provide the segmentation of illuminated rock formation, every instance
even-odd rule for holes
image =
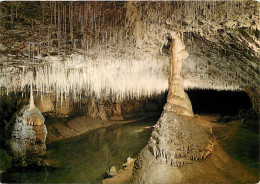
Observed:
[[[164,106],[164,110],[168,111],[172,111],[180,115],[189,116],[193,116],[192,106],[188,96],[184,91],[183,83],[183,79],[181,75],[181,71],[183,60],[187,58],[189,53],[185,50],[185,46],[183,42],[178,37],[176,33],[172,33],[171,36],[172,41],[170,51],[171,52],[170,65],[169,87],[167,101],[166,105]]]
[[[31,93],[30,104],[23,107],[15,116],[13,122],[14,120],[14,125],[10,141],[11,149],[15,157],[20,157],[24,158],[34,156],[44,155],[46,152],[46,147],[45,142],[47,134],[47,130],[45,125],[44,122],[45,120],[40,111],[34,104],[33,98],[32,95],[32,90]]]
[[[167,100],[167,102],[164,107],[164,110],[153,131],[148,144],[139,155],[135,164],[132,180],[133,183],[171,183],[175,181],[169,176],[159,177],[155,178],[154,172],[158,172],[158,175],[161,175],[165,164],[168,164],[174,167],[179,167],[188,164],[192,164],[192,161],[201,160],[205,158],[213,152],[214,138],[211,127],[205,128],[195,123],[193,118],[188,117],[194,117],[191,104],[187,95],[184,91],[183,84],[183,80],[180,74],[183,60],[188,56],[185,46],[179,37],[174,32],[170,35],[172,40],[171,47],[171,58],[170,62],[171,70],[171,74],[169,78],[169,90]],[[156,169],[149,169],[152,163]],[[157,159],[151,158],[151,154]]]

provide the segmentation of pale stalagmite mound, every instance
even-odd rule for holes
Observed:
[[[133,174],[131,180],[132,183],[185,183],[257,183],[259,179],[251,174],[247,170],[243,165],[226,154],[215,139],[211,131],[211,127],[210,122],[196,117],[193,118],[189,117],[177,117],[176,119],[182,118],[183,122],[188,121],[184,125],[190,122],[193,124],[189,129],[196,131],[193,138],[192,136],[187,141],[192,141],[195,149],[191,148],[184,150],[175,143],[179,141],[172,139],[174,144],[168,144],[177,147],[169,149],[175,151],[176,153],[180,152],[180,155],[176,154],[176,158],[171,158],[170,163],[167,159],[169,160],[169,156],[160,156],[168,152],[164,150],[164,153],[156,152],[156,157],[151,149],[151,141],[141,152],[138,156],[133,169]],[[205,132],[207,133],[210,139],[204,140],[207,136]],[[180,125],[176,125],[176,130],[177,132]],[[160,123],[161,120],[159,120],[156,126]],[[166,115],[162,115],[162,119]],[[169,117],[164,119],[169,119]]]
[[[13,154],[18,157],[25,157],[29,155],[44,155],[46,152],[46,147],[45,142],[47,134],[47,130],[45,125],[44,122],[45,120],[40,111],[36,106],[32,105],[25,105],[15,116],[13,122],[14,120],[14,127],[11,136],[10,143]]]
[[[11,134],[10,145],[12,152],[15,157],[21,157],[25,158],[29,156],[37,156],[44,155],[46,152],[46,146],[45,142],[47,134],[47,130],[45,125],[44,123],[45,119],[41,113],[41,111],[35,106],[34,102],[32,85],[31,84],[30,99],[30,104],[26,105],[19,111],[15,114],[13,120],[14,126]]]

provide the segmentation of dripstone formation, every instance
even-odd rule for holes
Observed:
[[[166,183],[175,181],[169,178],[171,176],[154,178],[154,172],[158,172],[158,176],[162,173],[161,169],[166,166],[163,164],[165,164],[175,167],[179,167],[188,164],[192,164],[193,161],[205,159],[209,155],[212,153],[214,144],[214,136],[212,133],[211,128],[207,129],[195,123],[192,117],[194,116],[189,98],[184,91],[183,84],[183,80],[180,74],[183,60],[188,56],[188,54],[182,41],[175,33],[170,34],[172,39],[171,52],[171,58],[170,62],[171,70],[171,74],[169,80],[169,91],[167,99],[167,102],[164,107],[164,110],[153,131],[148,144],[139,155],[135,164],[132,180],[135,183]],[[152,166],[159,169],[154,169],[150,170],[151,164]],[[153,155],[156,158],[152,158]]]
[[[46,146],[45,142],[47,134],[47,130],[45,125],[44,122],[45,120],[39,109],[34,105],[32,94],[31,90],[31,95],[30,104],[25,106],[15,115],[14,120],[14,126],[10,141],[11,149],[15,157],[20,157],[24,158],[34,156],[40,156],[45,154],[46,152]]]
[[[181,166],[186,163],[190,163],[189,159],[190,160],[196,160],[206,158],[213,150],[213,141],[209,134],[201,127],[195,125],[191,120],[187,120],[184,116],[194,116],[193,113],[191,103],[187,95],[184,91],[183,84],[183,80],[180,74],[181,69],[183,60],[189,56],[182,41],[178,37],[175,33],[172,34],[171,59],[171,71],[170,86],[166,104],[164,107],[164,111],[156,125],[151,137],[149,147],[153,154],[157,157],[159,156],[164,158],[166,162],[174,166]]]

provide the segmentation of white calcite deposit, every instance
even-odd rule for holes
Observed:
[[[39,7],[45,7],[39,14],[40,20],[35,21],[20,12],[19,7],[27,7],[22,2],[13,4],[6,2],[6,7],[12,6],[16,11],[16,17],[3,11],[1,18],[5,21],[12,16],[10,24],[14,25],[15,35],[22,39],[17,41],[7,35],[1,45],[0,49],[4,53],[0,60],[1,65],[0,82],[1,92],[5,93],[25,91],[32,76],[34,89],[39,94],[52,92],[62,105],[63,97],[73,96],[74,101],[79,101],[83,95],[99,97],[112,95],[117,98],[131,98],[143,96],[149,96],[160,93],[168,89],[169,64],[167,52],[164,48],[168,43],[168,39],[173,31],[183,40],[190,56],[184,60],[180,75],[184,78],[183,83],[184,89],[194,88],[224,90],[243,90],[248,93],[252,101],[254,108],[258,109],[259,93],[259,83],[258,70],[260,50],[258,33],[260,28],[259,23],[259,3],[252,1],[182,1],[106,3],[102,2],[58,2],[42,3]],[[35,23],[29,27],[20,22],[19,16]],[[8,30],[0,29],[4,36]],[[10,50],[15,54],[6,54]],[[29,32],[32,36],[28,39]]]
[[[159,119],[151,136],[149,144],[149,148],[153,155],[157,157],[162,157],[168,163],[174,166],[181,166],[188,163],[192,163],[188,160],[196,160],[206,158],[213,150],[213,141],[214,141],[212,132],[208,132],[186,117],[192,117],[194,116],[189,98],[184,91],[183,84],[183,80],[180,74],[183,61],[188,55],[184,44],[174,31],[171,35],[172,40],[171,47],[171,57],[170,61],[171,71],[168,96],[167,97],[167,102],[164,107],[164,111]]]
[[[33,102],[33,98],[31,98],[30,103],[29,105],[25,105],[15,116],[13,122],[14,120],[14,125],[10,141],[11,149],[15,157],[20,157],[35,156],[44,155],[46,152],[46,147],[45,142],[47,134],[47,130],[45,125],[44,122],[45,120],[40,111],[34,104]]]

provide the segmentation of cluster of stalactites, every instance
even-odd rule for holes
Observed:
[[[143,44],[137,48],[146,48],[151,46],[162,52],[161,48],[167,43],[167,38],[173,30],[179,32],[181,39],[184,40],[184,34],[188,32],[197,34],[209,40],[213,36],[220,30],[227,32],[233,31],[237,28],[246,27],[255,30],[260,29],[259,23],[259,3],[250,1],[177,1],[169,1],[167,2],[142,2],[144,3],[137,2],[133,3],[136,10],[138,10],[136,14],[132,13],[136,17],[130,27],[138,28],[138,36],[134,36],[140,40],[137,42]],[[134,26],[136,24],[139,26]]]
[[[257,19],[259,12],[255,12],[255,2],[241,1],[195,1],[183,2],[178,1],[174,2],[133,2],[122,3],[106,2],[41,2],[42,10],[42,16],[41,21],[36,21],[36,17],[32,18],[31,31],[39,33],[40,42],[29,39],[27,53],[32,64],[47,49],[48,54],[64,49],[64,43],[70,43],[73,51],[81,53],[89,58],[81,62],[86,66],[81,69],[75,64],[69,67],[59,67],[60,62],[43,65],[36,66],[33,72],[28,73],[26,67],[14,68],[9,71],[1,73],[1,87],[8,93],[12,91],[23,91],[33,77],[34,90],[41,94],[55,91],[57,99],[62,102],[62,96],[72,95],[74,100],[80,99],[83,94],[89,93],[98,97],[107,94],[114,95],[118,98],[129,97],[148,96],[154,93],[160,93],[167,89],[167,64],[158,62],[157,58],[166,42],[170,30],[178,29],[181,38],[183,38],[183,32],[193,32],[205,36],[214,34],[218,28],[233,29],[236,25],[255,28],[258,24],[253,25],[251,20]],[[228,77],[235,75],[228,74],[216,79],[215,75],[210,76],[206,73],[201,73],[199,78],[191,73],[185,72],[184,88],[205,88],[235,90],[240,89],[240,84],[245,82],[230,83],[233,79],[227,81]],[[22,7],[23,2],[6,2],[11,4],[11,19],[14,29],[19,18],[22,13],[18,7]],[[146,52],[152,57],[144,63],[134,64],[126,69],[127,64],[136,60],[142,61]],[[200,61],[195,68],[200,74],[200,68],[206,68]],[[110,65],[114,66],[108,76],[104,76]],[[100,64],[99,70],[93,71]],[[219,71],[214,68],[208,71]],[[237,80],[244,80],[239,76]],[[142,70],[135,68],[141,66]],[[117,86],[114,81],[119,81]],[[130,85],[126,87],[126,83]]]
[[[231,32],[219,33],[212,37],[208,40],[196,34],[190,33],[185,34],[185,44],[187,49],[190,54],[190,57],[184,61],[182,71],[182,76],[184,76],[184,86],[188,86],[192,88],[212,89],[219,90],[244,90],[249,89],[248,95],[251,92],[251,100],[259,98],[258,92],[259,90],[258,63],[259,52],[260,54],[259,42],[255,31],[247,28],[239,28]],[[220,44],[222,43],[229,43],[227,44]],[[234,50],[234,45],[236,49]]]
[[[28,48],[25,52],[29,59],[32,59],[42,54],[50,53],[58,51],[64,51],[69,44],[69,50],[79,51],[78,49],[88,52],[94,51],[96,52],[109,49],[117,48],[117,45],[126,44],[132,41],[124,27],[125,19],[125,10],[123,1],[115,3],[111,2],[53,2],[41,2],[38,4],[32,3],[32,8],[38,7],[42,12],[32,12],[38,16],[28,16],[23,9],[30,8],[26,2],[5,2],[11,8],[10,15],[6,15],[6,17],[11,17],[12,29],[25,29],[30,32],[34,33],[37,32],[37,37],[31,37],[28,41]],[[31,27],[25,26],[21,28],[21,18],[22,18],[31,23]],[[32,11],[38,11],[38,9],[32,9]]]
[[[256,12],[258,4],[254,2],[245,1],[241,0],[237,1],[230,0],[228,1],[180,1],[158,2],[75,2],[42,2],[38,5],[42,12],[36,13],[38,17],[28,17],[21,11],[28,6],[22,2],[7,2],[11,8],[10,15],[5,15],[11,18],[11,23],[14,28],[19,25],[19,18],[24,18],[31,22],[31,29],[32,33],[39,32],[38,38],[41,37],[40,41],[34,40],[27,40],[33,44],[28,44],[28,58],[36,57],[29,53],[37,54],[31,49],[31,45],[37,45],[37,49],[38,55],[47,50],[47,53],[59,50],[64,50],[69,43],[71,49],[75,51],[79,49],[88,52],[98,52],[102,50],[114,51],[123,46],[126,48],[137,49],[143,48],[145,44],[152,46],[159,51],[167,41],[167,36],[170,30],[178,31],[182,34],[185,32],[194,32],[204,36],[213,36],[218,29],[232,29],[237,26],[242,27],[250,27],[253,29],[259,28],[259,23],[252,24],[259,19],[259,12]],[[16,27],[20,29],[23,27]]]
[[[1,84],[1,88],[6,90],[7,93],[12,92],[24,91],[32,84],[33,88],[39,95],[43,95],[47,93],[54,93],[57,102],[63,103],[63,100],[70,97],[75,102],[81,101],[82,96],[94,96],[97,98],[109,97],[111,96],[116,99],[139,98],[145,96],[149,97],[155,94],[160,94],[168,88],[167,78],[164,72],[164,62],[159,60],[152,61],[149,59],[140,61],[138,60],[120,60],[112,59],[107,61],[105,60],[93,60],[82,55],[74,55],[65,61],[60,58],[54,57],[48,58],[48,64],[34,66],[33,70],[28,67],[18,68],[12,67],[4,69],[0,76]]]
[[[41,97],[45,94],[51,93],[56,97],[56,101],[62,105],[65,98],[70,98],[75,102],[79,102],[83,96],[94,96],[97,98],[101,98],[105,96],[113,96],[114,98],[121,99],[138,98],[144,96],[149,97],[155,94],[160,94],[168,89],[168,71],[169,65],[168,60],[156,60],[151,58],[146,60],[121,60],[111,59],[107,61],[105,60],[93,60],[83,55],[74,55],[70,58],[66,58],[52,57],[48,58],[48,63],[35,65],[34,67],[29,66],[15,67],[11,65],[8,67],[1,70],[0,77],[0,81],[1,93],[8,94],[12,92],[17,92],[22,91],[25,96],[26,94],[26,90],[30,88],[32,80],[33,91],[36,91]],[[221,78],[216,79],[213,77],[206,80],[199,80],[193,75],[193,71],[185,74],[185,79],[183,83],[185,89],[193,88],[227,90],[233,89],[238,90],[240,86],[228,85],[229,81]],[[224,83],[221,81],[227,81]]]

